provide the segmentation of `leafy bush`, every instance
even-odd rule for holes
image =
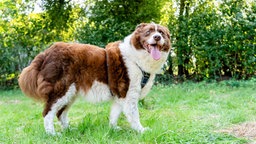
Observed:
[[[217,8],[213,2],[204,2],[197,6],[189,16],[183,16],[179,19],[179,23],[177,33],[177,41],[174,41],[174,46],[176,49],[178,62],[178,66],[182,65],[182,67],[178,67],[179,76],[185,75],[186,78],[191,78],[200,80],[205,79],[222,79],[229,78],[246,79],[255,75],[256,63],[255,53],[256,37],[255,39],[256,31],[255,32],[256,24],[256,15],[255,2],[252,2],[250,6],[244,1],[231,1],[233,0],[221,2]]]
[[[151,21],[159,22],[160,16],[160,0],[140,1],[130,1],[116,0],[112,1],[104,0],[96,0],[93,4],[88,15],[88,22],[78,28],[75,37],[79,42],[92,44],[97,45],[104,48],[107,43],[116,41],[121,40],[126,36],[132,32],[139,23],[144,22],[153,22]],[[155,9],[153,10],[147,10],[149,9]]]

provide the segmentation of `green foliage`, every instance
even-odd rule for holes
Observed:
[[[73,23],[78,19],[78,15],[81,16],[85,15],[84,14],[84,12],[82,12],[82,7],[79,7],[79,5],[75,3],[71,3],[73,2],[69,0],[43,0],[42,3],[41,7],[45,10],[45,14],[47,15],[48,26],[46,27],[53,30],[55,30],[60,33],[63,31],[65,31],[69,30],[72,26]]]
[[[237,1],[230,0],[230,1],[219,2],[211,1],[206,1],[199,4],[189,16],[184,16],[179,19],[179,28],[177,34],[177,40],[174,44],[177,49],[177,57],[179,65],[184,64],[183,69],[177,69],[180,71],[186,71],[178,74],[185,74],[185,77],[189,79],[192,74],[192,78],[199,79],[211,78],[212,79],[222,79],[222,77],[235,78],[241,79],[242,78],[248,78],[254,76],[256,67],[255,50],[256,41],[255,37],[256,33],[256,23],[255,2],[247,3],[249,2],[243,0]],[[193,55],[196,59],[196,63],[193,63]]]
[[[96,0],[93,4],[88,15],[88,22],[81,26],[78,30],[76,36],[77,40],[84,43],[88,43],[104,47],[107,43],[116,41],[121,40],[126,36],[132,32],[139,23],[144,22],[159,22],[160,18],[160,0],[151,0],[147,1],[143,0],[135,1],[129,0],[131,1],[117,0],[112,1],[106,0]]]
[[[24,11],[25,9],[29,9],[30,7],[30,3],[25,4],[20,1],[9,1],[5,0],[5,1],[0,2],[0,11],[3,15],[2,19],[0,19],[0,42],[0,56],[1,54],[0,61],[1,65],[0,72],[0,84],[1,88],[3,86],[8,87],[18,83],[16,83],[16,77],[17,77],[19,73],[20,67],[19,63],[26,65],[28,61],[21,61],[21,57],[30,57],[27,55],[23,55],[20,53],[29,49],[22,49],[21,45],[29,45],[33,48],[33,43],[29,43],[29,39],[27,39],[31,31],[30,30],[30,23],[26,23],[24,26],[22,21],[27,22],[28,22],[25,16]],[[26,52],[30,53],[33,51],[28,51]]]

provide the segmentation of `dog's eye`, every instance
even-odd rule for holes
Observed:
[[[164,32],[163,31],[159,31],[160,34],[163,35],[164,35]]]
[[[148,35],[152,32],[149,30],[148,31],[147,30],[145,34]]]

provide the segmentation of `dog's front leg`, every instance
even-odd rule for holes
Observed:
[[[138,98],[126,98],[124,105],[123,111],[128,121],[133,129],[139,132],[144,132],[144,131],[149,129],[150,128],[145,128],[141,125],[139,116],[138,105]]]
[[[145,98],[146,96],[149,92],[153,85],[155,77],[155,74],[150,74],[149,80],[148,80],[147,84],[143,87],[141,91],[140,100]]]
[[[112,105],[110,115],[110,126],[114,128],[115,129],[121,129],[121,128],[117,126],[117,122],[120,115],[122,111],[122,105],[117,101],[119,100],[115,100]]]

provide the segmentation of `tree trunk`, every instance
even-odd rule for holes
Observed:
[[[179,20],[178,29],[178,33],[177,40],[178,46],[177,50],[178,64],[178,75],[181,77],[186,76],[184,77],[188,77],[189,75],[188,68],[186,67],[189,63],[190,59],[189,57],[191,52],[190,48],[188,46],[188,33],[181,30],[185,27],[183,23],[188,19],[189,15],[189,1],[187,0],[181,0],[180,3],[180,8],[178,22]]]
[[[181,32],[182,26],[183,16],[185,5],[185,1],[187,0],[180,0],[180,5],[179,16],[178,20],[179,22],[178,27],[178,31],[177,42],[180,43],[178,42],[182,39]],[[183,69],[184,71],[183,60],[183,54],[182,56],[183,51],[183,47],[180,45],[177,50],[178,64],[178,74],[179,76],[183,76],[184,72]]]

